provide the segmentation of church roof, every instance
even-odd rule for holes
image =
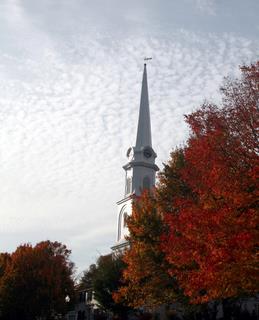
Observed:
[[[139,114],[138,125],[137,134],[136,145],[136,149],[140,149],[142,147],[148,146],[152,147],[151,128],[150,114],[149,107],[149,101],[148,88],[146,64],[144,64],[143,78],[142,82],[142,86],[140,104]]]

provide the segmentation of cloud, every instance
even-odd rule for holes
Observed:
[[[92,3],[88,9],[93,13],[92,19],[89,12],[84,16],[86,8],[82,1],[65,2],[62,8],[55,2],[47,0],[37,3],[28,0],[23,3],[16,1],[10,4],[6,1],[0,4],[1,25],[9,36],[3,37],[0,47],[0,178],[0,212],[1,221],[0,250],[14,250],[18,244],[29,241],[35,242],[48,238],[65,242],[73,251],[73,257],[80,270],[92,262],[97,252],[107,252],[115,242],[117,210],[115,203],[123,196],[124,174],[122,167],[126,160],[125,154],[128,147],[135,143],[143,62],[143,57],[151,55],[154,59],[148,66],[148,73],[154,148],[158,155],[158,164],[162,169],[162,162],[166,161],[172,148],[184,142],[189,133],[182,116],[192,111],[200,105],[205,98],[219,100],[218,88],[224,76],[239,76],[238,65],[257,59],[259,41],[236,32],[212,32],[190,30],[189,25],[178,22],[177,28],[171,29],[171,22],[162,10],[153,12],[157,2],[152,2],[148,11],[142,8],[136,17],[140,27],[134,28],[134,23],[122,9],[120,18],[104,5],[99,17],[97,7]],[[163,30],[151,24],[158,19],[165,18]],[[123,37],[114,27],[120,24],[125,33]],[[97,14],[99,25],[91,21]],[[102,25],[101,20],[106,10],[107,16]],[[10,21],[11,11],[17,12]],[[183,7],[175,5],[176,12]],[[114,21],[109,21],[112,14]]]
[[[216,1],[214,0],[196,0],[198,8],[203,12],[207,14],[214,15],[216,14]]]

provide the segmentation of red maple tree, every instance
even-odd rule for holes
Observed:
[[[259,235],[258,198],[258,118],[259,78],[259,62],[249,67],[242,68],[242,80],[227,81],[222,91],[223,95],[223,107],[206,103],[198,110],[185,118],[191,129],[191,135],[184,150],[185,165],[181,173],[182,178],[192,191],[193,196],[188,198],[178,197],[173,204],[176,214],[168,213],[164,215],[170,230],[162,236],[161,247],[171,265],[170,271],[172,275],[176,275],[178,281],[187,296],[191,298],[192,302],[206,302],[210,300],[230,297],[258,292],[259,285],[258,254]]]
[[[73,263],[69,260],[70,252],[66,246],[58,242],[43,241],[34,246],[27,244],[19,246],[13,254],[1,254],[0,267],[3,271],[0,275],[0,301],[1,319],[12,319],[17,320],[37,319],[40,317],[51,319],[57,315],[65,312],[67,305],[65,299],[68,294],[72,299],[74,293],[73,272]]]

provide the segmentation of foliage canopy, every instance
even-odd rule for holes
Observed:
[[[35,245],[34,247],[30,244],[21,245],[11,254],[0,254],[0,308],[3,319],[31,320],[41,317],[45,317],[50,319],[57,314],[65,314],[67,306],[65,299],[68,294],[72,302],[74,293],[73,272],[74,264],[69,260],[70,252],[66,246],[58,242],[43,241]]]

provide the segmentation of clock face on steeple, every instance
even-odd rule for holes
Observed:
[[[145,157],[146,158],[150,158],[152,156],[153,152],[151,148],[149,147],[145,147],[144,151],[143,152],[143,153]]]

